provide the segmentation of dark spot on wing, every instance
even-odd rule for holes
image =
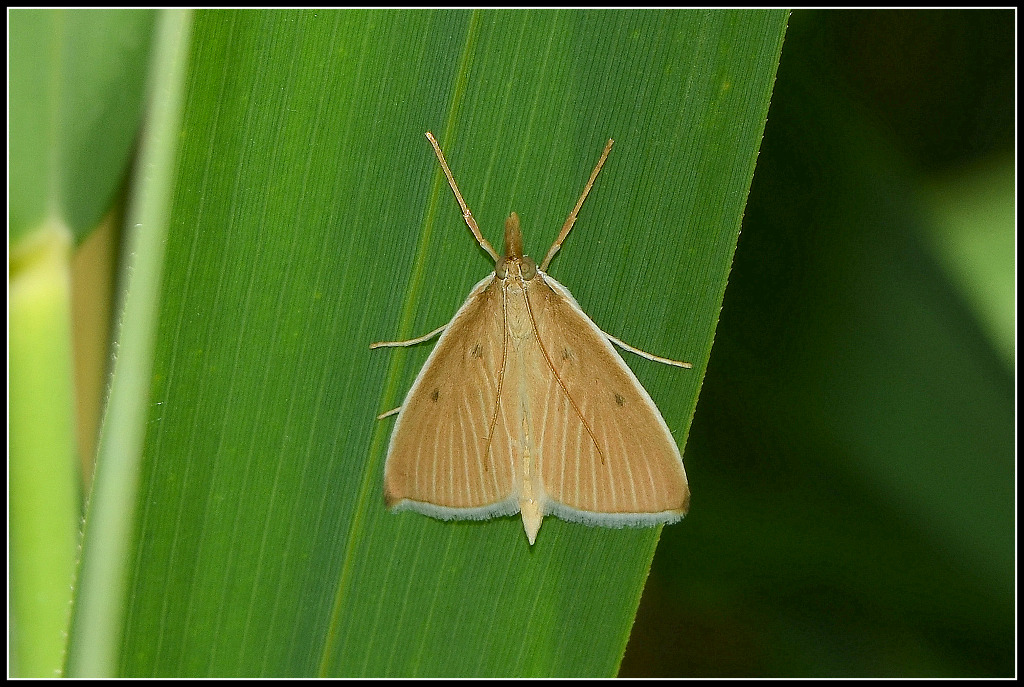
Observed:
[[[483,353],[482,347],[480,343],[476,343],[471,351],[471,356],[475,358],[481,358]]]
[[[572,351],[568,348],[563,348],[562,355],[562,360],[570,360],[574,358]]]
[[[617,391],[614,395],[615,401],[618,406],[623,406],[625,401],[624,397],[620,395]]]
[[[435,388],[432,393],[431,396],[432,401],[436,402],[439,398],[439,389]]]

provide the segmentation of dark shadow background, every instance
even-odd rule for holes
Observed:
[[[1016,265],[1004,252],[1014,250],[1015,12],[1005,11],[796,11],[791,18],[766,129],[712,356],[684,456],[693,494],[690,516],[665,530],[620,672],[621,676],[1011,676],[1015,674],[1015,346],[993,338],[990,320],[957,276],[993,270],[1016,284],[999,265]],[[977,255],[937,250],[938,226],[959,210],[961,246],[985,235],[1006,249],[978,267]]]

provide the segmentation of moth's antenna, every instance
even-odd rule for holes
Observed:
[[[539,269],[545,271],[553,257],[557,252],[576,221],[577,215],[584,201],[591,189],[594,183],[596,178],[607,158],[614,141],[610,138],[605,146],[604,150],[587,183],[576,205],[568,217],[558,237],[549,250]]]
[[[432,133],[428,131],[425,134],[433,147],[437,157],[452,189],[463,212],[463,216],[469,228],[478,242],[491,256],[496,263],[499,259],[499,256],[488,241],[483,237],[473,216],[467,205],[463,199],[442,152]]]

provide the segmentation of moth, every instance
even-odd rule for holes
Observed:
[[[668,426],[646,390],[613,347],[612,343],[651,360],[689,369],[692,365],[645,353],[602,331],[585,313],[568,290],[545,272],[566,238],[615,141],[609,139],[579,199],[540,266],[524,253],[519,219],[514,211],[505,222],[504,251],[500,257],[481,233],[431,132],[426,133],[477,243],[495,260],[494,272],[476,284],[449,324],[412,340],[377,342],[370,348],[413,345],[442,334],[400,407],[379,417],[397,414],[384,469],[384,498],[393,511],[411,510],[439,519],[481,519],[520,513],[529,543],[533,546],[545,515],[593,526],[648,526],[678,521],[689,509],[689,490],[681,455]]]

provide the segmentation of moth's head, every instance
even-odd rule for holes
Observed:
[[[499,278],[504,279],[508,277],[519,277],[525,280],[531,280],[537,275],[537,266],[533,259],[523,254],[522,237],[518,215],[513,211],[505,222],[504,254],[496,264],[495,272]]]

